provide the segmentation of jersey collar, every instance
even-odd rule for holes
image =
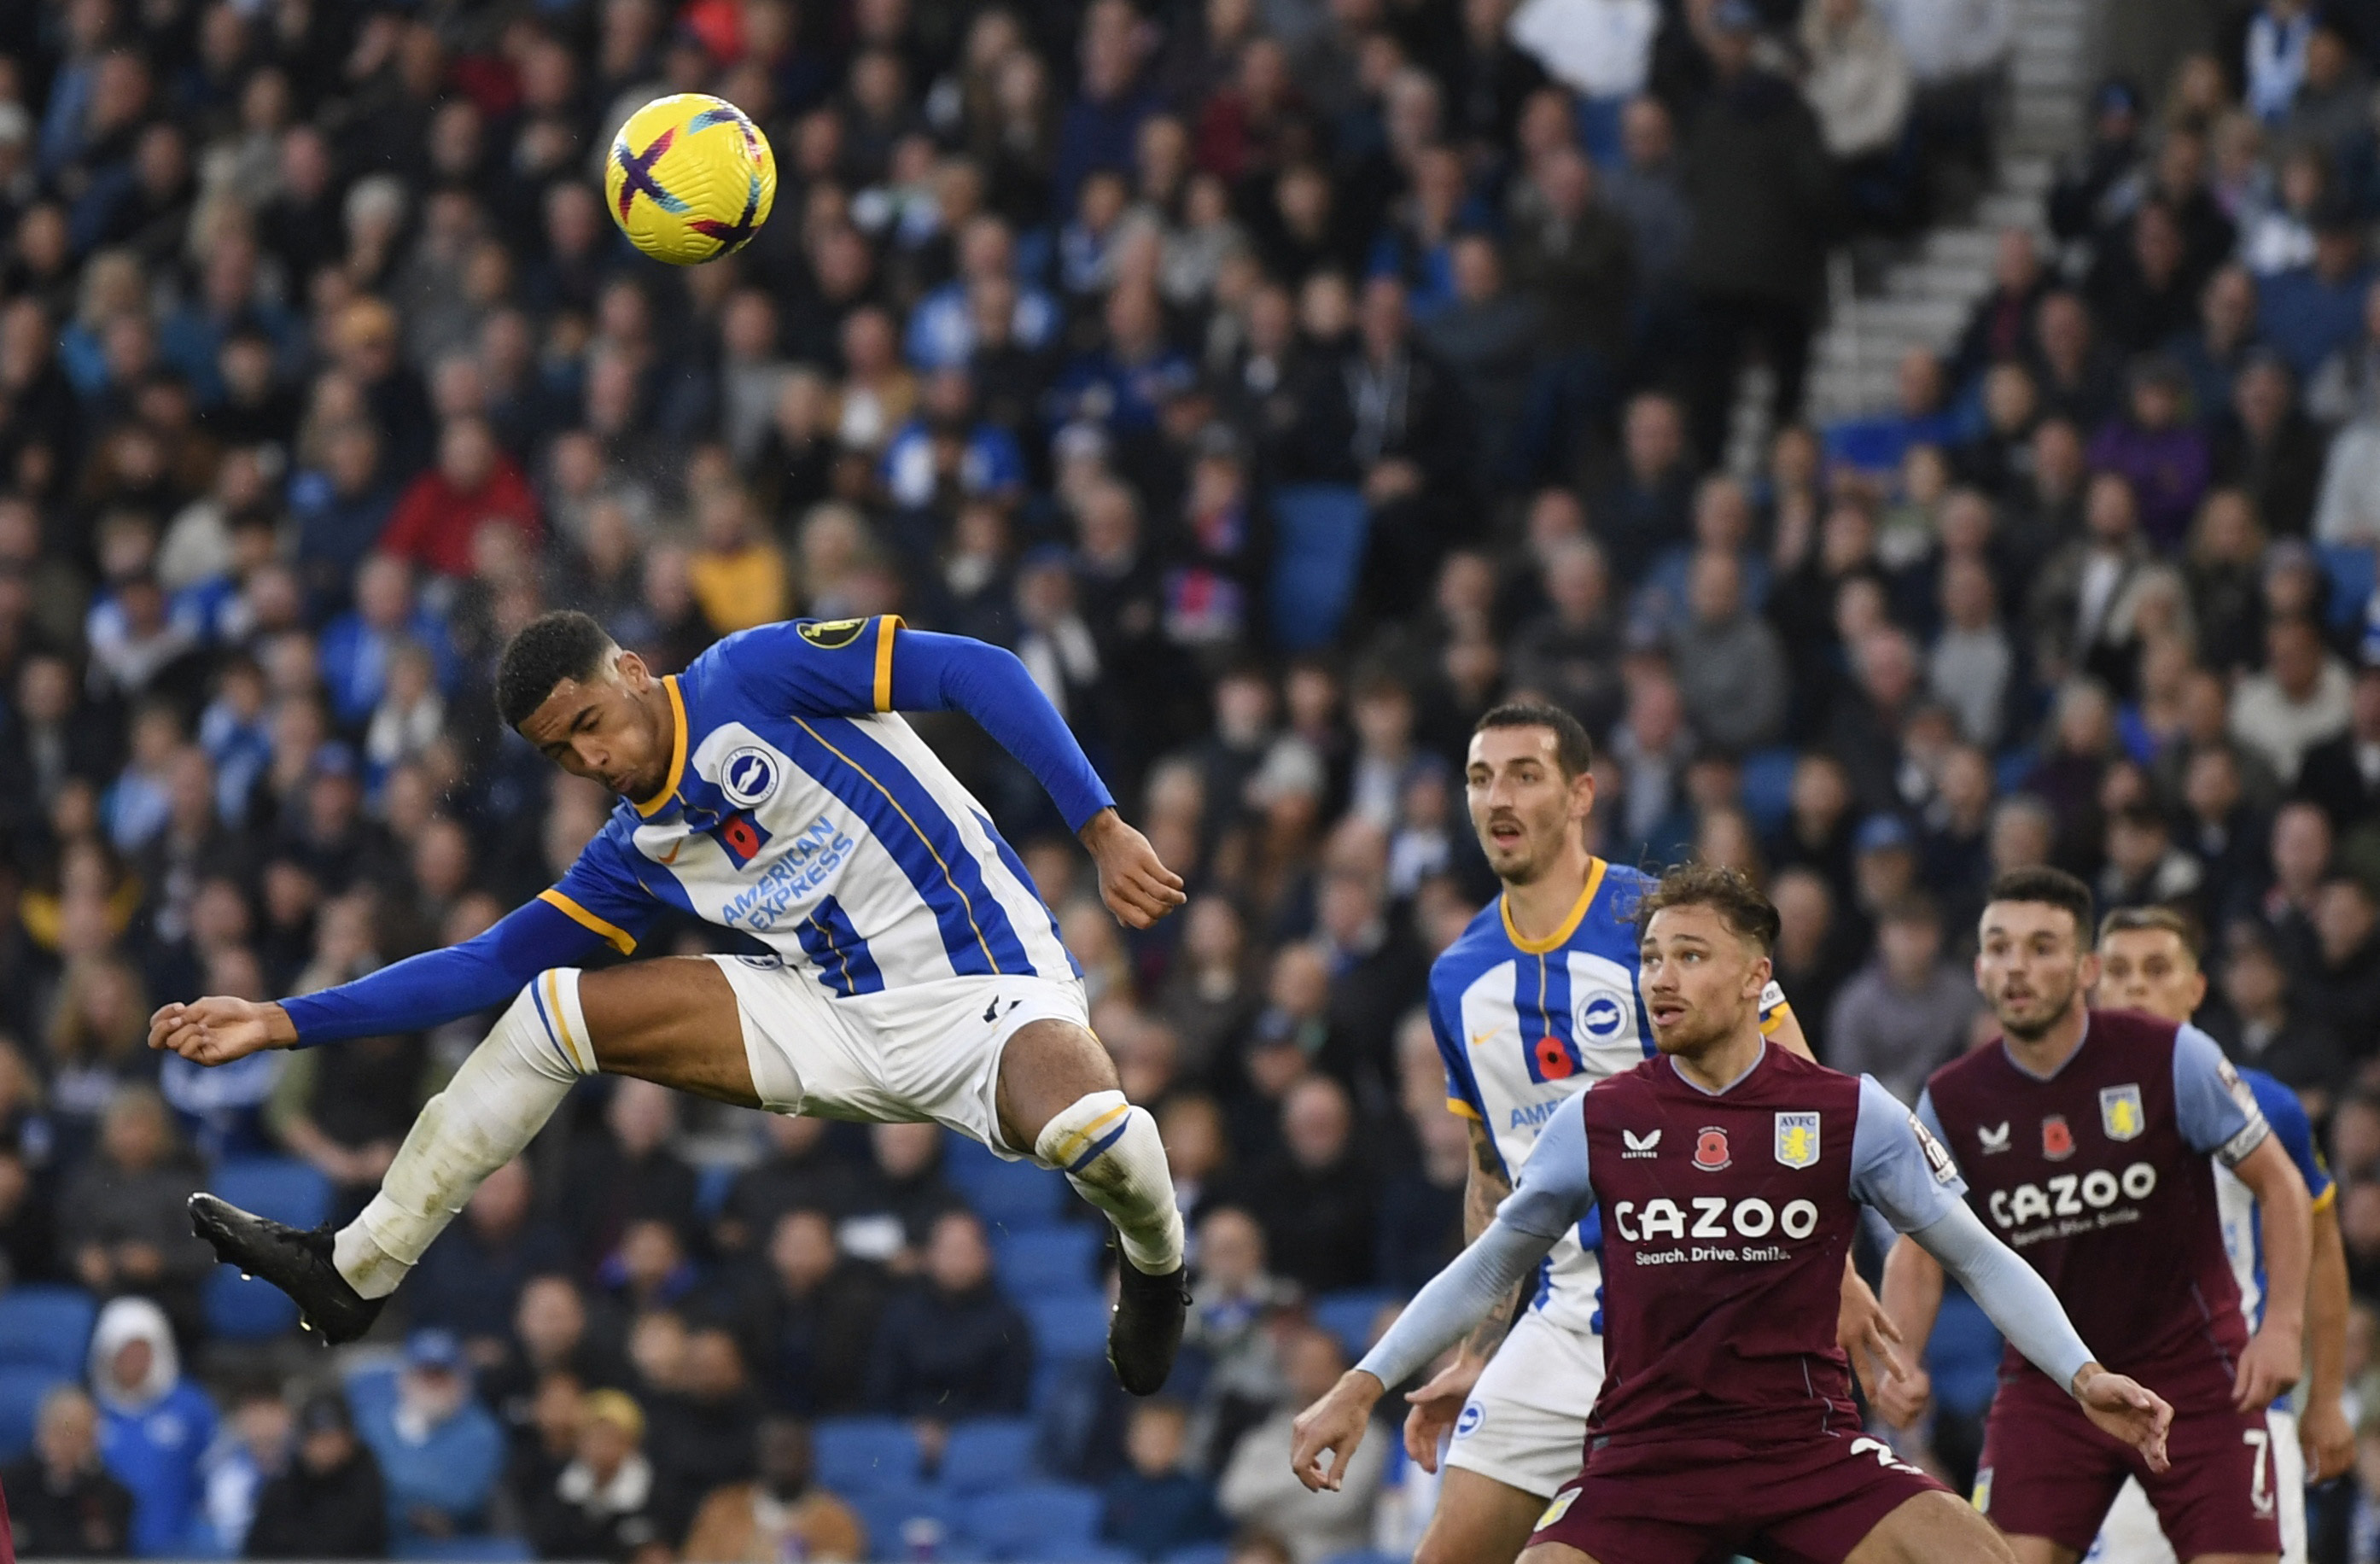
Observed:
[[[1598,857],[1591,857],[1584,887],[1578,898],[1556,929],[1543,939],[1532,940],[1523,936],[1512,920],[1508,899],[1500,895],[1499,907],[1504,931],[1509,940],[1524,953],[1543,955],[1561,948],[1575,933],[1601,885],[1608,865]]]
[[[2058,1064],[2046,1074],[2037,1073],[2020,1061],[2003,1036],[1999,1043],[2003,1057],[2010,1067],[2026,1079],[2044,1084],[2057,1079],[2082,1051],[2089,1040],[2091,1012],[2086,1004],[2084,1028],[2075,1046]]]
[[[651,799],[633,802],[640,818],[650,818],[673,801],[682,782],[687,753],[687,717],[676,675],[664,675],[661,682],[666,693],[672,709],[673,728],[672,758],[662,788]]]

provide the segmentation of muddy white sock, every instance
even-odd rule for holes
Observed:
[[[578,1001],[578,969],[553,969],[528,985],[444,1089],[422,1109],[385,1176],[382,1189],[357,1218],[335,1235],[333,1262],[360,1296],[376,1299],[393,1291],[488,1175],[521,1153],[580,1077],[596,1073],[593,1048]]]
[[[1175,1201],[1170,1169],[1155,1121],[1146,1109],[1129,1104],[1121,1090],[1088,1094],[1051,1119],[1035,1144],[1038,1160],[1064,1171],[1077,1193],[1107,1215],[1117,1229],[1124,1255],[1136,1269],[1150,1275],[1167,1275],[1184,1264],[1184,1223]]]

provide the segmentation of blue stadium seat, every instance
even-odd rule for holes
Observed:
[[[1000,1285],[1013,1296],[1025,1297],[1041,1291],[1070,1291],[1098,1286],[1097,1257],[1104,1242],[1105,1227],[1078,1222],[1008,1232],[1000,1236],[995,1243]]]
[[[1202,1543],[1189,1545],[1174,1549],[1164,1556],[1162,1564],[1228,1564],[1231,1550],[1227,1543]]]
[[[376,1362],[347,1370],[342,1376],[344,1389],[351,1410],[360,1422],[375,1412],[393,1407],[397,1396],[398,1369],[393,1363]]]
[[[698,1169],[697,1216],[707,1222],[716,1218],[724,1206],[740,1170],[726,1163],[705,1163]]]
[[[1756,751],[1745,757],[1742,769],[1742,804],[1757,829],[1770,831],[1781,825],[1790,812],[1792,776],[1799,754],[1788,746]]]
[[[1315,1322],[1337,1337],[1352,1360],[1360,1357],[1367,1347],[1373,1320],[1383,1307],[1402,1301],[1402,1294],[1392,1291],[1365,1289],[1338,1291],[1322,1295],[1311,1306]]]
[[[41,1401],[56,1385],[72,1382],[70,1378],[45,1367],[31,1365],[0,1365],[0,1461],[13,1461],[30,1447]]]
[[[2334,625],[2344,627],[2361,621],[2374,592],[2376,572],[2380,572],[2380,552],[2373,548],[2347,545],[2320,545],[2317,551],[2324,569],[2332,583],[2328,614]]]
[[[248,1211],[298,1228],[310,1228],[328,1218],[333,1193],[326,1178],[310,1165],[292,1158],[260,1158],[226,1161],[218,1167],[209,1187],[219,1197]]]
[[[67,1286],[35,1284],[18,1287],[0,1298],[0,1364],[42,1367],[70,1377],[79,1377],[84,1371],[87,1348],[96,1311],[92,1298],[80,1289]]]
[[[1045,1363],[1069,1357],[1099,1356],[1105,1352],[1108,1326],[1108,1306],[1104,1294],[1085,1291],[1028,1296],[1019,1301],[1033,1328],[1035,1348],[1039,1361]]]
[[[922,1555],[905,1539],[905,1530],[913,1522],[930,1522],[936,1535],[946,1539],[954,1528],[948,1497],[938,1489],[912,1484],[885,1486],[872,1491],[842,1495],[858,1516],[867,1533],[868,1558],[889,1559]],[[953,1558],[947,1545],[924,1557]]]
[[[227,1340],[258,1341],[284,1336],[298,1328],[299,1314],[295,1303],[270,1283],[260,1279],[243,1279],[235,1267],[222,1264],[209,1279],[204,1299],[205,1322],[209,1335]]]
[[[1032,1423],[1026,1419],[979,1419],[959,1424],[951,1430],[938,1475],[941,1485],[953,1494],[965,1496],[985,1493],[1030,1482],[1033,1476],[1036,1433]]]
[[[976,1497],[960,1507],[962,1534],[1001,1559],[1038,1560],[1094,1541],[1104,1504],[1097,1490],[1070,1485],[1047,1484],[1024,1485]]]
[[[847,1497],[863,1492],[900,1488],[916,1483],[921,1456],[914,1435],[905,1424],[896,1419],[851,1417],[820,1420],[813,1426],[815,1477],[824,1487]]]
[[[396,1543],[393,1557],[400,1560],[434,1561],[438,1564],[517,1564],[536,1557],[527,1541],[516,1537],[490,1535],[442,1538],[409,1538]]]
[[[952,1182],[995,1235],[1046,1228],[1055,1221],[1061,1200],[1070,1195],[1060,1174],[1026,1161],[1007,1162],[991,1159],[982,1163],[966,1162],[946,1169]]]
[[[1269,613],[1273,639],[1281,651],[1297,652],[1326,645],[1335,635],[1352,600],[1365,553],[1369,515],[1359,491],[1351,486],[1288,485],[1274,491],[1275,552],[1269,584]]]

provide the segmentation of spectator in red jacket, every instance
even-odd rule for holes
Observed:
[[[401,496],[380,543],[380,548],[443,576],[461,577],[471,574],[471,541],[481,524],[494,518],[516,527],[532,548],[542,535],[537,499],[518,467],[500,450],[485,422],[475,417],[452,418],[443,430],[436,466],[417,477]]]

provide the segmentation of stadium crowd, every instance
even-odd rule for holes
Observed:
[[[1596,735],[1599,852],[1653,865],[1695,854],[1754,874],[1783,912],[1779,978],[1821,1058],[1912,1097],[1930,1069],[1985,1036],[1963,959],[1986,877],[2043,861],[2089,877],[2105,905],[2180,904],[2207,929],[2210,1032],[2301,1093],[2328,1139],[2355,1283],[2352,1405],[2372,1421],[2360,1473],[2322,1498],[2319,1558],[2380,1556],[2380,605],[2366,609],[2380,525],[2380,16],[2265,0],[2153,93],[2109,81],[2035,231],[2012,230],[1956,344],[1901,364],[1894,406],[1822,428],[1801,415],[1830,249],[1906,242],[1985,178],[2010,7],[1936,0],[50,0],[0,6],[0,1255],[8,1286],[103,1302],[80,1385],[15,1378],[6,1489],[25,1555],[444,1557],[492,1533],[554,1558],[1062,1557],[965,1521],[901,1530],[826,1458],[835,1428],[876,1428],[934,1482],[973,1459],[1099,1495],[1073,1557],[1291,1561],[1411,1547],[1428,1485],[1376,1438],[1340,1495],[1307,1496],[1288,1473],[1288,1414],[1336,1377],[1372,1303],[1419,1285],[1458,1246],[1466,1146],[1419,1003],[1428,962],[1496,892],[1464,816],[1461,760],[1475,715],[1520,692],[1560,701]],[[218,1170],[301,1163],[339,1217],[361,1205],[423,1099],[490,1020],[200,1071],[143,1046],[152,1006],[204,993],[288,996],[472,935],[555,879],[612,806],[495,722],[489,674],[507,633],[547,606],[584,607],[663,672],[751,624],[887,613],[1014,648],[1194,897],[1147,936],[1120,931],[1032,779],[964,722],[918,721],[1022,850],[1086,974],[1130,1095],[1157,1109],[1194,1232],[1197,1306],[1173,1395],[1130,1407],[1078,1341],[1037,1340],[1050,1292],[1097,1297],[1092,1242],[937,1129],[768,1119],[600,1081],[480,1195],[400,1295],[375,1372],[337,1379],[275,1316],[256,1327],[182,1214]],[[629,251],[602,206],[609,131],[649,96],[699,89],[744,106],[776,149],[775,215],[740,254],[675,272]],[[1727,464],[1739,370],[1755,351],[1772,372],[1767,447]],[[643,954],[713,948],[691,923],[650,936]],[[1361,550],[1315,547],[1360,515]]]

